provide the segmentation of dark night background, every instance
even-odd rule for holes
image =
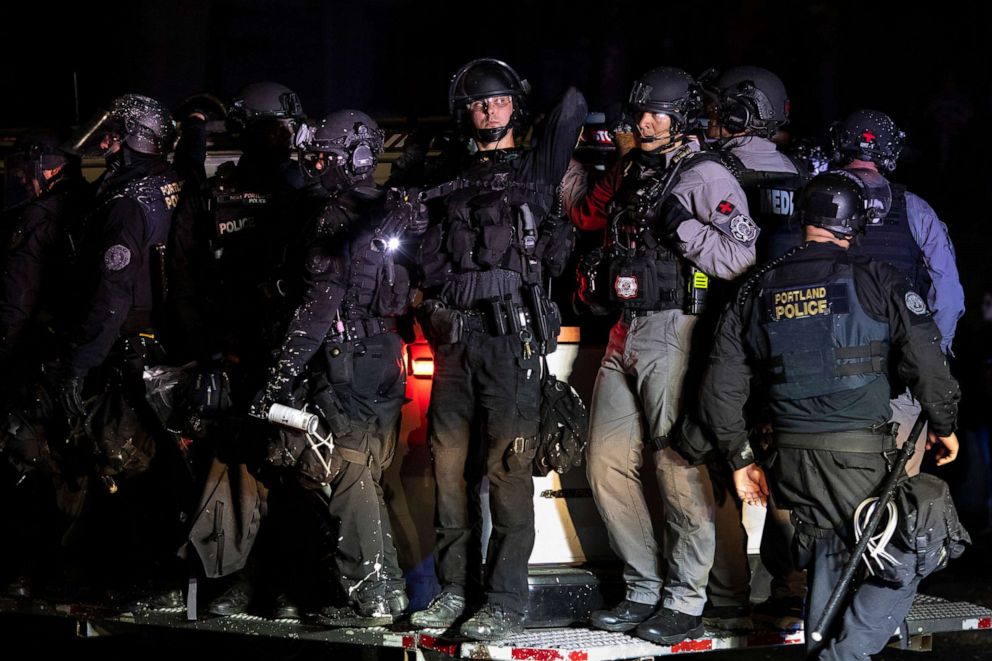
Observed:
[[[226,100],[246,83],[271,78],[296,90],[311,117],[343,107],[358,107],[377,117],[414,118],[446,114],[447,81],[459,65],[476,56],[504,58],[534,85],[533,105],[540,107],[568,84],[579,85],[595,110],[624,98],[632,80],[649,68],[667,63],[697,74],[709,67],[751,63],[772,69],[785,80],[792,99],[792,131],[799,136],[822,136],[828,123],[861,106],[887,111],[909,135],[909,145],[895,177],[931,202],[950,227],[962,261],[963,276],[973,312],[992,271],[984,255],[985,210],[990,207],[987,123],[992,110],[992,81],[987,50],[990,4],[923,3],[916,7],[857,2],[796,2],[756,0],[722,4],[715,2],[610,2],[593,5],[563,1],[470,3],[418,2],[411,0],[178,0],[174,1],[73,3],[64,10],[40,3],[9,13],[3,24],[21,46],[8,48],[5,101],[0,109],[0,129],[75,122],[74,73],[78,82],[79,114],[84,119],[119,93],[139,91],[174,106],[191,93],[207,90]]]

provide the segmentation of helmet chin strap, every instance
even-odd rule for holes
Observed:
[[[506,136],[510,129],[510,123],[502,127],[479,129],[475,129],[476,140],[484,144],[490,144],[499,142]]]

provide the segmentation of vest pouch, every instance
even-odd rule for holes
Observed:
[[[418,262],[423,275],[422,286],[427,287],[435,286],[443,282],[447,273],[449,264],[447,257],[442,250],[443,242],[443,228],[439,223],[428,228],[422,237],[418,251]]]
[[[496,204],[477,207],[472,210],[473,225],[478,228],[478,248],[475,258],[477,264],[484,268],[492,268],[499,265],[500,261],[508,248],[512,239],[510,224],[502,220],[501,212],[506,206]]]
[[[555,277],[562,275],[572,253],[574,245],[574,229],[570,221],[564,217],[552,217],[547,219],[542,223],[541,232],[536,245],[534,255],[543,262],[548,276]]]
[[[325,356],[327,367],[327,374],[332,385],[351,384],[354,376],[354,354],[352,344],[344,342],[325,342]]]
[[[645,255],[616,258],[609,265],[609,300],[614,304],[625,309],[648,310],[658,309],[660,298],[655,260]]]
[[[477,237],[475,232],[464,222],[456,221],[450,226],[448,241],[448,249],[460,270],[465,271],[478,270],[474,258]]]
[[[488,268],[492,268],[498,266],[509,247],[512,239],[512,232],[510,227],[506,225],[490,225],[483,227],[480,233],[481,240],[476,260],[479,265]]]
[[[572,302],[577,311],[581,309],[579,303],[585,306],[591,314],[598,316],[609,314],[612,310],[609,294],[609,271],[608,264],[604,262],[604,252],[602,247],[594,249],[581,257],[579,264],[576,270],[576,279],[575,298]]]
[[[393,271],[393,284],[389,285],[383,277],[376,291],[373,310],[377,316],[388,317],[394,317],[404,314],[407,310],[409,304],[410,284],[410,278],[407,270],[403,265],[395,264]]]

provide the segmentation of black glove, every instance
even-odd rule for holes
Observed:
[[[270,378],[267,384],[255,396],[249,410],[249,415],[262,420],[267,420],[269,410],[273,404],[281,404],[296,408],[293,396],[293,388],[295,381],[295,377],[278,371],[273,367],[270,371]]]
[[[58,395],[59,401],[66,415],[70,417],[82,417],[86,415],[85,406],[83,402],[82,395],[84,377],[80,376],[64,376],[59,383],[59,390]]]

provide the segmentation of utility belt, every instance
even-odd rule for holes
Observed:
[[[395,318],[383,317],[374,317],[370,318],[342,320],[338,322],[327,337],[329,342],[346,342],[374,336],[385,333],[398,331],[398,323]]]
[[[555,350],[561,325],[560,314],[556,305],[548,300],[539,284],[530,284],[523,287],[525,305],[518,304],[510,294],[500,297],[491,297],[479,306],[468,309],[449,309],[440,301],[426,301],[419,311],[421,322],[433,344],[453,344],[460,341],[466,332],[472,331],[497,337],[511,335],[518,336],[523,344],[531,350],[536,347],[541,353],[550,353]]]
[[[887,423],[877,428],[839,432],[815,433],[775,432],[775,445],[780,449],[787,448],[792,449],[815,450],[869,454],[879,454],[896,449],[896,435],[899,423]]]
[[[462,311],[465,316],[463,325],[464,329],[479,332],[484,332],[493,336],[516,335],[522,331],[531,329],[531,314],[527,307],[515,303],[510,294],[503,297],[492,297],[476,308]]]
[[[621,319],[624,323],[629,325],[635,318],[641,318],[651,316],[661,312],[663,312],[674,308],[665,308],[667,309],[651,310],[623,309],[621,316]]]

